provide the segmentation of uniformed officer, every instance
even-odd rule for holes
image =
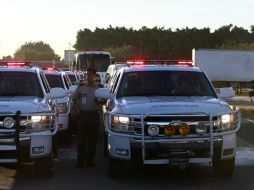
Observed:
[[[83,167],[85,162],[88,167],[92,167],[97,166],[94,159],[96,152],[96,148],[99,131],[100,121],[100,117],[98,112],[101,102],[95,98],[95,90],[99,87],[95,80],[96,72],[94,69],[88,69],[86,76],[86,82],[82,85],[78,87],[73,95],[74,106],[79,107],[80,113],[78,119],[77,134],[78,138],[77,147],[77,163],[75,167],[78,168]]]

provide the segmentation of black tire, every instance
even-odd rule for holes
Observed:
[[[225,160],[214,160],[213,162],[213,166],[214,174],[219,177],[230,177],[228,178],[232,177],[233,173],[234,173],[235,163],[235,157],[231,158],[233,159]]]
[[[50,156],[43,158],[41,158],[35,161],[35,175],[43,177],[51,177],[54,173],[54,162],[53,153],[51,153]]]
[[[111,178],[118,178],[123,177],[124,173],[124,165],[122,160],[115,159],[111,158],[112,157],[108,155],[107,162],[108,162],[108,166],[107,170],[108,172],[108,176]]]

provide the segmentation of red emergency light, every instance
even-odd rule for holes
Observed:
[[[56,68],[52,67],[47,67],[46,70],[51,71],[52,71]]]
[[[180,64],[191,64],[192,66],[193,62],[192,60],[177,60],[177,63]]]
[[[24,61],[18,61],[12,60],[10,61],[0,61],[0,65],[3,65],[9,67],[22,67],[27,66],[31,63],[30,62]]]
[[[27,64],[24,62],[7,62],[7,66],[20,67],[24,66]]]
[[[144,60],[127,60],[127,64],[131,64],[140,65],[144,64]]]
[[[132,65],[140,65],[153,64],[170,65],[183,65],[192,66],[193,63],[192,60],[127,60],[127,64]]]

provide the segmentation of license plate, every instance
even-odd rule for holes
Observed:
[[[39,154],[44,152],[44,146],[41,146],[37,147],[33,147],[32,149],[32,153],[35,154]]]

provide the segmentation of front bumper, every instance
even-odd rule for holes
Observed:
[[[212,164],[212,160],[219,160],[228,159],[234,157],[236,149],[236,134],[234,133],[223,135],[213,137],[212,150],[211,152],[211,147],[210,138],[193,138],[171,139],[167,139],[151,140],[146,139],[144,144],[142,143],[142,139],[132,138],[125,136],[119,136],[119,134],[113,133],[108,133],[108,146],[109,154],[112,158],[133,161],[138,162],[142,162],[145,164],[169,164],[173,162],[177,162],[182,161],[190,163],[197,163],[201,164],[203,163]],[[118,154],[124,151],[125,154]],[[143,149],[144,151],[143,153],[142,149],[143,144],[144,145]]]
[[[17,163],[23,161],[31,161],[40,158],[49,156],[52,151],[52,136],[57,132],[57,128],[54,126],[54,122],[50,123],[51,128],[47,130],[26,130],[26,126],[24,121],[22,122],[21,118],[23,115],[18,112],[15,114],[9,114],[8,116],[15,119],[15,125],[10,128],[5,128],[1,124],[0,131],[0,163]],[[7,117],[7,114],[0,114],[3,117]],[[50,113],[41,113],[47,115],[53,115]]]
[[[201,163],[206,160],[208,162],[210,162],[204,158],[208,158],[210,153],[209,149],[210,145],[209,140],[202,140],[189,142],[182,140],[172,142],[162,142],[150,143],[146,143],[146,150],[145,154],[146,160],[158,160],[157,164],[158,163],[164,164],[168,164],[174,160],[175,161],[185,159],[189,161],[187,162],[194,163]],[[142,161],[142,142],[135,140],[131,140],[130,144],[131,160],[134,161]],[[219,159],[222,151],[223,139],[220,137],[214,138],[213,143],[213,150],[215,159]]]
[[[15,139],[6,137],[1,137],[0,140],[0,163],[12,163],[23,162],[27,162],[40,158],[49,156],[52,150],[52,136],[32,136],[30,137],[19,137],[19,140],[18,145],[15,141]]]

